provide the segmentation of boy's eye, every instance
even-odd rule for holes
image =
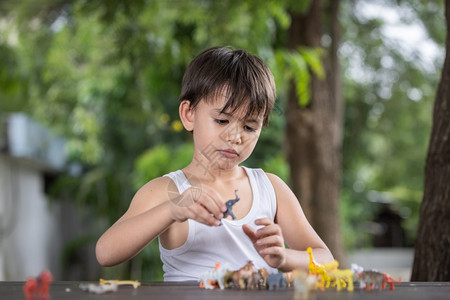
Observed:
[[[247,125],[244,125],[244,130],[246,131],[253,132],[257,130],[255,129],[254,128]]]
[[[224,119],[215,119],[215,122],[221,125],[225,125],[229,123],[229,121]]]

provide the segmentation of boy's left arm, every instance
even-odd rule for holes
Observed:
[[[248,226],[244,225],[243,229],[252,241],[255,247],[260,254],[270,266],[286,272],[296,269],[302,269],[307,270],[309,263],[309,257],[306,250],[309,247],[313,248],[313,254],[316,260],[320,263],[334,260],[330,251],[311,226],[306,218],[296,197],[290,189],[279,177],[268,173],[267,175],[273,186],[275,191],[277,202],[276,223],[267,218],[255,220],[255,224],[264,226],[255,232]],[[285,248],[285,242],[289,248]]]

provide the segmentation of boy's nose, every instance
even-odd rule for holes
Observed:
[[[236,126],[232,126],[227,132],[227,142],[233,143],[234,144],[238,144],[242,143],[242,140],[241,133]]]

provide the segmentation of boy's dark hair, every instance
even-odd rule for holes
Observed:
[[[225,94],[229,99],[222,109],[223,112],[229,110],[233,112],[240,108],[247,108],[246,117],[257,116],[263,113],[263,125],[268,124],[268,119],[274,105],[276,94],[276,89],[272,73],[263,61],[259,58],[243,50],[233,50],[228,47],[214,47],[205,50],[198,55],[189,65],[183,77],[180,101],[187,100],[191,102],[190,106],[194,109],[201,100],[209,102],[213,101],[217,96]]]

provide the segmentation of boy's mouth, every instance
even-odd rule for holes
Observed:
[[[235,158],[239,156],[239,154],[233,149],[225,149],[223,150],[219,150],[219,151],[224,157],[229,158]]]

